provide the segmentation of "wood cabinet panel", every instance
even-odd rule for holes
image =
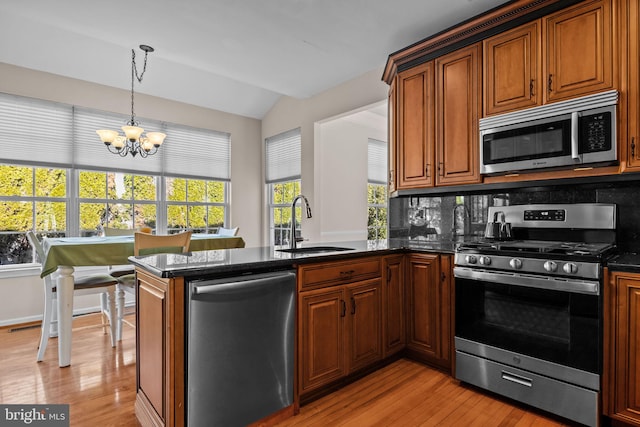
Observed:
[[[628,7],[628,14],[623,13],[622,15],[628,18],[628,76],[627,101],[628,99],[627,120],[628,130],[626,139],[620,139],[622,147],[622,162],[627,172],[637,172],[640,168],[640,6],[638,0],[627,1]],[[621,120],[621,124],[626,123]]]
[[[363,280],[371,278],[380,277],[381,267],[381,261],[379,257],[366,258],[339,262],[316,263],[307,265],[300,266],[298,271],[300,287],[302,289],[309,289],[329,286],[351,281]]]
[[[439,358],[440,346],[438,338],[439,320],[438,305],[436,301],[438,300],[439,268],[438,263],[439,259],[438,255],[410,255],[408,262],[408,287],[407,291],[408,317],[407,323],[408,327],[407,347],[435,358]]]
[[[480,62],[481,44],[475,44],[440,57],[435,60],[436,81],[436,102],[435,106],[436,114],[436,156],[438,172],[435,185],[469,184],[480,182],[479,167],[479,141],[478,116],[480,109],[481,91],[480,85],[482,72]]]
[[[301,295],[299,307],[301,314],[299,341],[301,366],[300,394],[328,383],[345,375],[346,373],[344,343],[344,321],[346,313],[346,306],[343,288],[333,289],[327,290],[312,291]]]
[[[433,123],[434,83],[433,62],[427,62],[398,75],[398,111],[396,116],[398,121],[397,157],[398,173],[398,181],[396,187],[400,189],[427,187],[433,185],[433,168],[434,128]]]
[[[383,356],[386,357],[403,349],[406,343],[405,322],[405,290],[404,256],[388,256],[383,259],[383,271],[382,282],[384,290],[383,293]]]
[[[611,7],[611,0],[590,1],[558,12],[543,19],[546,41],[544,45],[545,53],[545,76],[547,80],[546,102],[566,99],[608,89],[613,87],[613,57]]]
[[[396,113],[397,103],[396,99],[397,93],[396,87],[398,78],[397,76],[391,83],[388,95],[387,125],[388,143],[388,167],[389,171],[388,182],[388,194],[395,192],[397,188],[397,147],[398,141],[396,131]]]
[[[136,415],[141,424],[168,427],[179,427],[184,425],[185,389],[185,351],[184,278],[162,279],[141,269],[136,269],[136,341],[137,393],[135,407]]]
[[[607,414],[614,419],[633,425],[640,426],[640,274],[614,272],[605,291],[605,360],[603,384],[604,407]]]
[[[449,371],[452,363],[453,317],[452,304],[451,257],[447,255],[417,254],[410,254],[407,259],[406,269],[407,273],[406,289],[407,303],[407,348],[410,355],[424,361],[435,365]]]
[[[139,392],[144,393],[149,401],[162,419],[165,418],[164,394],[166,381],[164,361],[163,362],[165,336],[164,331],[164,322],[158,320],[165,319],[166,309],[165,291],[143,282],[139,288],[137,298],[139,310],[138,309],[137,333],[139,337],[138,344],[138,357],[143,363],[139,363],[139,373],[138,386]]]
[[[487,39],[483,42],[484,74],[484,91],[483,95],[485,116],[518,109],[532,107],[541,104],[543,88],[542,79],[540,21],[537,20]]]
[[[349,335],[348,339],[350,346],[348,370],[354,371],[370,364],[382,358],[381,309],[382,298],[381,293],[381,283],[380,278],[346,286],[349,311],[348,321],[349,327]]]

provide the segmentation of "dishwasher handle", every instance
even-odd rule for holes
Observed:
[[[217,284],[197,286],[193,286],[192,295],[204,295],[227,294],[233,294],[253,290],[266,285],[283,279],[285,280],[291,278],[295,279],[295,273],[291,272],[272,276],[246,280],[239,280]]]

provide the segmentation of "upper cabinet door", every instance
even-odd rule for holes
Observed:
[[[433,62],[428,62],[399,74],[398,78],[397,95],[398,108],[397,117],[398,122],[397,137],[397,178],[396,189],[402,189],[428,187],[433,186],[433,105],[434,101],[433,88],[434,83]]]
[[[543,88],[542,79],[540,21],[535,21],[490,38],[483,41],[484,69],[484,115],[487,116],[508,111],[541,105]]]
[[[440,57],[435,60],[436,78],[436,154],[437,168],[436,185],[470,184],[480,182],[479,165],[479,133],[478,122],[481,105],[481,44],[477,43]]]
[[[391,83],[388,95],[388,122],[387,122],[388,138],[388,195],[396,191],[397,171],[397,156],[396,152],[397,148],[396,121],[396,110],[397,106],[396,99],[396,94],[397,76]]]
[[[613,87],[614,64],[613,59],[611,10],[611,0],[599,0],[581,3],[577,6],[563,10],[547,17],[543,21],[546,38],[545,49],[545,78],[547,79],[546,102],[556,101],[608,89]]]

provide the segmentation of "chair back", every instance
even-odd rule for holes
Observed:
[[[192,231],[187,231],[181,233],[169,235],[154,235],[145,233],[135,232],[134,237],[134,255],[136,256],[154,253],[183,253],[188,252],[192,233]]]
[[[221,236],[236,236],[239,230],[239,227],[231,228],[232,229],[221,227],[218,230],[217,234]]]
[[[32,248],[35,252],[40,262],[43,262],[45,258],[44,249],[41,242],[33,231],[27,231],[26,236]]]
[[[122,229],[109,227],[105,227],[103,228],[104,232],[104,236],[133,236],[136,230],[132,229]]]

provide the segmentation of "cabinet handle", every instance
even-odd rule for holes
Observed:
[[[355,315],[356,311],[356,305],[354,297],[351,297],[351,303],[352,307],[351,312],[352,315]]]
[[[534,79],[531,79],[530,82],[530,87],[529,85],[530,93],[530,97],[534,97]]]
[[[443,272],[441,272],[441,282],[444,282],[446,279],[446,274]]]
[[[340,317],[345,317],[346,313],[346,304],[344,300],[340,300],[342,307],[341,313]]]
[[[425,169],[426,178],[429,178],[429,174],[430,164],[427,163]]]
[[[390,267],[387,267],[387,283],[389,284],[391,281],[392,273],[392,269],[391,271]]]
[[[339,274],[341,279],[346,279],[351,277],[355,271],[356,270],[350,270],[346,271],[341,271]]]
[[[553,89],[552,88],[553,78],[553,74],[549,74],[548,81],[548,90],[550,93]]]
[[[443,162],[439,162],[438,165],[438,170],[439,176],[444,176],[444,171]]]
[[[635,158],[635,139],[636,138],[632,137],[631,142],[631,157],[633,161]]]

